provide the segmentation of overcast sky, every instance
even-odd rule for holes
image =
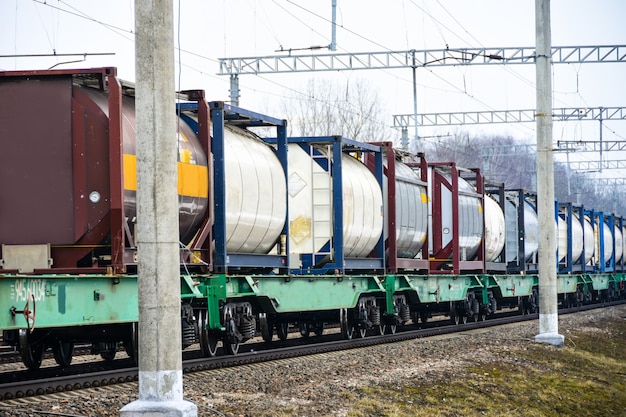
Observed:
[[[181,51],[177,53],[177,86],[181,89],[206,89],[209,100],[229,100],[229,77],[218,75],[218,58],[277,55],[280,48],[293,49],[330,45],[331,40],[331,0],[174,0],[177,27],[174,41]],[[337,53],[477,47],[531,47],[535,45],[534,0],[413,0],[407,1],[337,0]],[[0,55],[88,53],[115,53],[110,56],[90,57],[79,63],[62,64],[83,57],[22,58],[0,57],[0,69],[80,68],[116,65],[122,78],[134,82],[134,3],[130,0],[87,1],[67,0],[0,0]],[[531,109],[535,107],[535,65],[509,65],[467,66],[420,68],[417,73],[419,113]],[[367,79],[379,96],[384,110],[381,122],[391,127],[393,114],[413,113],[412,72],[408,69],[281,74],[245,75],[240,76],[241,106],[264,112],[276,111],[279,102],[303,89],[309,80],[340,82]],[[626,45],[626,0],[552,0],[552,42],[553,46]],[[626,106],[626,63],[616,64],[554,64],[554,107],[595,107]],[[599,122],[568,122],[554,124],[554,140],[598,140]],[[473,128],[479,132],[501,132],[534,142],[535,128],[533,123]],[[603,137],[608,140],[626,140],[626,121],[604,123]],[[420,135],[433,135],[458,130],[454,128],[420,129]]]

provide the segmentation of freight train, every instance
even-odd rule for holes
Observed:
[[[453,163],[429,162],[424,154],[411,154],[394,148],[391,142],[359,142],[338,136],[316,137],[288,137],[286,121],[206,99],[203,90],[179,92],[177,102],[178,130],[171,140],[178,145],[178,180],[182,348],[198,343],[204,356],[216,355],[220,344],[225,354],[237,354],[240,345],[259,333],[265,341],[286,338],[289,327],[297,327],[303,336],[323,333],[325,323],[337,323],[344,338],[397,332],[397,327],[425,322],[435,315],[445,315],[454,323],[483,319],[505,308],[518,308],[524,314],[538,311],[538,236],[536,194],[487,181],[477,169],[464,169]],[[137,354],[138,302],[136,228],[136,176],[134,86],[118,79],[115,67],[92,69],[0,72],[0,326],[3,343],[18,350],[27,368],[38,369],[45,350],[51,349],[58,365],[69,366],[75,343],[91,343],[92,351],[111,361],[122,346],[132,358]],[[554,219],[558,234],[558,298],[562,306],[625,297],[624,236],[626,225],[622,217],[573,203],[555,202]]]

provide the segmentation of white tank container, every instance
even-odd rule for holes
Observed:
[[[506,235],[505,224],[505,217],[501,207],[491,196],[485,196],[484,200],[485,220],[485,262],[492,262],[498,258],[504,247]]]
[[[593,257],[595,248],[595,244],[593,228],[589,219],[586,215],[584,218],[583,234],[584,232],[584,261],[585,265],[589,264]]]
[[[325,147],[314,147],[309,153],[297,144],[290,144],[288,153],[289,165],[288,188],[289,192],[290,252],[295,254],[318,253],[329,243],[332,236],[333,224],[332,178],[329,170],[321,166],[331,167],[330,150]],[[382,191],[376,179],[366,166],[351,156],[344,154],[342,158],[343,218],[344,256],[349,257],[368,257],[383,233],[383,214]]]
[[[421,180],[418,174],[411,168],[399,161],[395,161],[396,197],[396,230],[397,256],[400,258],[415,258],[425,242],[426,238],[428,223],[428,199],[426,187]],[[385,181],[385,201],[387,201],[386,195],[387,189]],[[387,220],[385,217],[385,225]]]
[[[596,219],[596,227],[594,230],[594,239],[596,244],[595,249],[595,253],[599,255],[600,253],[600,244],[599,246],[600,238],[600,227],[604,228],[603,229],[603,250],[604,260],[607,264],[611,258],[613,254],[613,237],[611,229],[602,219]],[[600,262],[600,258],[598,256],[597,260],[598,264]]]
[[[626,254],[626,225],[622,226],[622,252],[623,258]]]
[[[615,243],[615,261],[616,263],[620,261],[621,261],[623,253],[623,235],[621,230],[619,226],[615,225],[614,229]]]
[[[568,247],[568,225],[565,213],[560,213],[558,221],[558,247],[559,263],[566,259]],[[579,260],[583,252],[583,228],[577,218],[573,218],[572,221],[572,229],[571,233],[572,243],[572,261],[575,262]]]
[[[283,229],[286,216],[286,181],[283,169],[272,148],[267,145],[250,132],[225,125],[225,148],[224,153],[226,177],[226,227],[227,251],[234,253],[268,253],[274,246]]]
[[[518,225],[518,201],[516,197],[506,198],[505,212],[507,235],[506,254],[507,262],[511,262],[517,260],[520,243],[520,233]],[[535,207],[527,201],[524,201],[523,205],[525,238],[524,239],[524,261],[529,261],[536,257],[538,250],[538,240],[539,234],[537,213]]]

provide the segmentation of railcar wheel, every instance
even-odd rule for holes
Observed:
[[[219,340],[217,335],[210,331],[207,331],[208,335],[206,337],[206,347],[204,351],[203,349],[203,354],[208,357],[212,357],[216,355],[217,354],[218,344],[218,340]]]
[[[479,320],[479,314],[481,310],[480,304],[476,298],[475,298],[473,299],[472,300],[471,306],[472,312],[472,316],[474,320],[474,322],[478,322]]]
[[[413,324],[417,325],[419,322],[419,312],[415,311],[412,311],[411,314],[411,320]]]
[[[231,318],[227,323],[227,333],[224,337],[223,342],[224,349],[227,355],[237,355],[240,345],[240,344],[236,339],[237,330],[236,325],[234,319]]]
[[[268,319],[266,313],[259,313],[259,324],[262,337],[265,342],[270,343],[273,337],[273,330],[274,326],[272,321]]]
[[[22,360],[24,364],[28,369],[32,370],[36,370],[40,368],[43,356],[44,349],[42,345],[30,345],[26,348],[22,348],[20,352]]]
[[[45,346],[43,342],[32,342],[30,335],[30,331],[26,329],[19,329],[19,348],[21,357],[24,364],[29,370],[36,370],[40,368],[43,357]]]
[[[215,356],[217,352],[218,338],[214,331],[207,329],[208,321],[208,310],[200,310],[198,316],[199,336],[200,348],[202,353],[204,357],[211,357]]]
[[[53,355],[56,363],[62,367],[66,367],[71,364],[74,348],[74,344],[71,342],[55,341],[52,347]]]
[[[308,324],[306,323],[304,323],[299,326],[299,330],[300,334],[303,338],[308,338],[310,335],[310,328]]]
[[[287,339],[288,335],[288,323],[276,323],[276,329],[279,340],[284,341]]]
[[[357,335],[361,338],[366,338],[367,328],[363,328],[359,327],[357,333]]]
[[[130,334],[130,338],[123,342],[125,350],[128,356],[133,359],[138,363],[138,323],[135,322],[131,324]]]
[[[392,335],[396,333],[397,329],[397,325],[395,324],[381,324],[379,331],[381,335],[387,334],[391,334]]]
[[[227,355],[237,355],[240,345],[239,343],[232,343],[225,341],[224,342],[224,349]]]
[[[525,315],[526,313],[526,304],[523,297],[520,297],[519,301],[518,302],[518,308],[519,312],[521,315]]]
[[[460,323],[460,319],[459,314],[455,311],[450,311],[450,318],[452,323],[456,325],[459,325]]]
[[[345,307],[339,310],[340,320],[340,324],[342,337],[345,339],[350,340],[352,339],[354,330],[353,326],[351,322],[348,318],[348,311]]]
[[[117,343],[115,342],[108,342],[104,344],[104,350],[101,350],[100,353],[101,358],[108,362],[112,362],[114,359],[116,355],[117,347]]]
[[[318,323],[316,323],[315,326],[314,330],[313,330],[316,336],[322,336],[324,331],[324,323],[322,322]]]
[[[224,342],[224,349],[227,355],[237,355],[240,345],[239,343],[232,343],[225,341]]]

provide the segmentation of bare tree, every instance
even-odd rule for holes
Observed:
[[[285,115],[289,123],[289,136],[306,136],[339,135],[355,140],[367,142],[376,141],[392,140],[394,133],[383,123],[380,110],[381,106],[376,92],[366,80],[347,81],[343,84],[339,83],[335,84],[325,81],[311,79],[302,92],[295,93],[283,102],[280,112]]]
[[[532,188],[532,179],[535,169],[535,154],[513,153],[516,145],[520,145],[519,141],[510,136],[474,136],[466,132],[458,132],[451,136],[432,142],[426,151],[427,159],[431,161],[455,161],[460,167],[471,168],[480,168],[485,176],[491,180],[504,183],[511,188]]]

